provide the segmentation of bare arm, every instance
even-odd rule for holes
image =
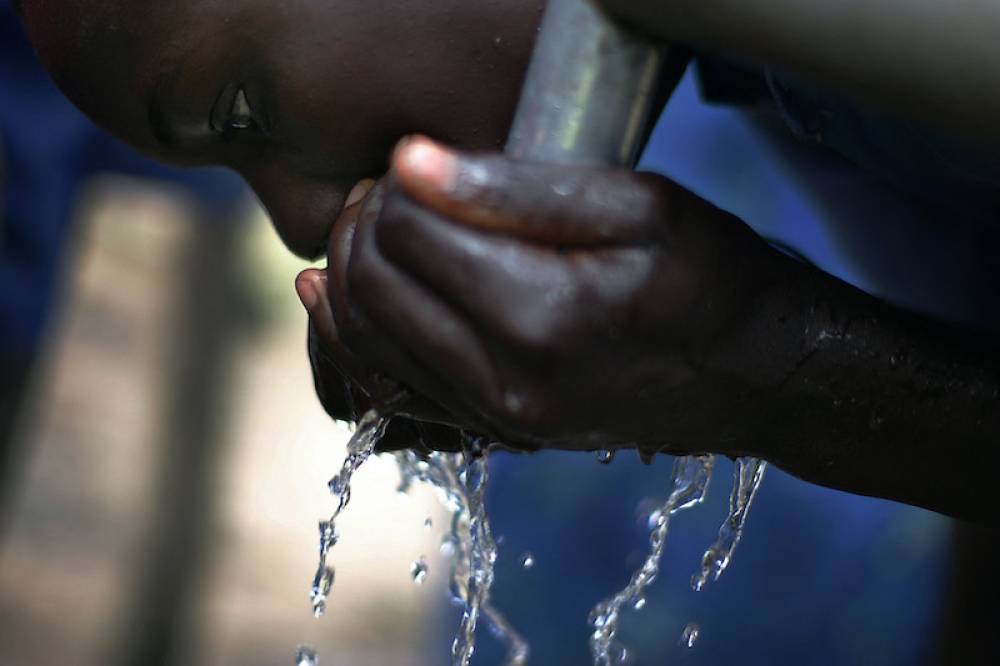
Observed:
[[[808,481],[860,494],[879,496],[994,525],[999,524],[991,499],[1000,465],[1000,350],[995,341],[901,311],[811,267],[790,264],[788,276],[762,295],[753,308],[758,314],[750,338],[758,341],[758,363],[791,353],[791,362],[776,383],[774,403],[762,398],[755,431],[758,451],[786,470]],[[727,359],[727,363],[739,367],[740,359]]]
[[[958,129],[967,136],[1000,145],[1000,3],[988,0],[597,0],[611,15],[661,39],[740,56],[785,69],[865,103],[872,104],[906,118]]]

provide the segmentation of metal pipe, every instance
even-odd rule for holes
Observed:
[[[614,24],[587,0],[549,0],[506,148],[507,155],[537,161],[627,167],[634,166],[651,117],[664,60],[664,48],[641,38]]]

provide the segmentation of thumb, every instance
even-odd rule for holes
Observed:
[[[541,243],[571,246],[588,246],[634,244],[648,240],[657,231],[649,220],[660,218],[672,199],[673,186],[661,176],[628,171],[519,161],[500,155],[473,155],[454,152],[424,137],[414,137],[401,142],[393,157],[395,174],[404,192],[418,203],[453,222]]]

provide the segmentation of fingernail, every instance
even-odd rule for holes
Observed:
[[[315,309],[320,297],[318,289],[319,278],[317,274],[321,271],[317,269],[306,269],[299,274],[296,279],[295,284],[296,291],[301,303],[307,312],[311,312]]]
[[[347,208],[357,203],[363,199],[375,184],[374,179],[362,179],[349,191],[343,207]]]
[[[419,137],[413,139],[399,150],[398,157],[398,166],[404,169],[411,175],[440,190],[449,191],[454,188],[457,166],[457,160],[454,154],[425,138]]]

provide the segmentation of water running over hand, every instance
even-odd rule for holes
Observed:
[[[730,564],[736,548],[742,538],[749,510],[763,479],[767,463],[759,458],[743,457],[736,460],[734,472],[734,483],[730,499],[728,516],[720,529],[716,542],[703,554],[700,571],[692,578],[691,586],[696,591],[701,591],[709,581],[717,581]]]

